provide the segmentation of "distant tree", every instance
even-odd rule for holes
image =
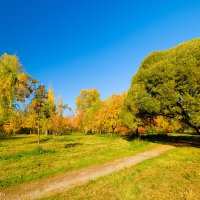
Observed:
[[[88,111],[89,109],[93,107],[93,106],[96,102],[100,101],[100,95],[97,89],[90,89],[92,90],[83,89],[80,93],[78,97],[77,95],[76,101],[77,111],[80,112],[84,112],[84,113]]]
[[[130,128],[134,128],[145,123],[148,118],[154,118],[158,116],[162,116],[168,118],[172,118],[188,125],[194,129],[199,133],[200,127],[200,58],[200,39],[195,39],[168,50],[159,52],[155,52],[149,55],[142,63],[138,71],[132,79],[131,87],[126,98],[122,109],[121,118],[124,124]]]
[[[98,107],[99,102],[100,104],[100,94],[97,89],[93,89],[89,90],[85,89],[80,92],[81,93],[77,96],[76,100],[77,112],[79,116],[81,116],[80,120],[79,121],[79,125],[80,129],[85,129],[85,133],[87,134],[88,132],[93,130],[91,126],[91,120],[92,112],[93,114]]]
[[[31,108],[32,109],[25,109],[23,113],[22,124],[22,128],[29,131],[30,134],[34,133],[35,129],[36,130],[38,126],[37,120],[38,122],[38,116],[36,112]]]
[[[49,129],[56,135],[62,135],[68,132],[71,132],[72,130],[72,125],[70,117],[60,115],[56,114],[53,114],[50,119]]]
[[[40,133],[41,125],[41,121],[43,114],[43,107],[45,106],[45,102],[47,98],[47,91],[45,90],[45,86],[43,84],[39,84],[35,89],[34,96],[31,102],[31,108],[37,115],[38,137],[38,145],[40,142]]]
[[[51,116],[55,114],[56,108],[55,98],[53,89],[51,88],[50,88],[47,93],[47,98],[42,109],[44,116],[42,121],[43,125],[43,129],[44,129],[46,134],[48,134],[48,127],[52,125],[49,125],[50,122],[51,124],[51,119],[50,121]]]
[[[53,114],[56,110],[56,106],[54,92],[52,88],[50,88],[47,93],[47,98],[44,104],[43,111],[47,119],[48,118],[52,115],[52,112]]]
[[[102,102],[101,106],[94,114],[93,121],[94,119],[95,127],[101,132],[112,133],[127,133],[129,130],[124,126],[122,124],[119,117],[120,115],[120,113],[126,93],[123,93],[119,95],[114,94],[110,97]]]
[[[63,116],[63,111],[69,107],[67,105],[63,103],[62,96],[59,96],[58,99],[58,103],[56,107],[56,114],[60,116]]]

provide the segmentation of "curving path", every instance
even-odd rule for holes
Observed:
[[[167,152],[175,147],[168,145],[163,145],[152,150],[144,151],[146,152],[139,153],[133,156],[126,157],[109,162],[104,164],[100,164],[71,172],[57,176],[48,178],[48,179],[38,181],[11,187],[4,191],[2,191],[5,196],[1,196],[0,199],[4,200],[11,199],[15,200],[28,199],[36,199],[50,194],[56,192],[61,192],[75,185],[86,182],[92,179],[95,179],[99,177],[104,176],[113,172],[116,172],[128,167],[135,165],[145,160],[153,158]]]

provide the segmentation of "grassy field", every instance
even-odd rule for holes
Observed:
[[[138,142],[136,141],[128,141],[117,136],[113,136],[83,135],[78,133],[65,136],[42,136],[41,145],[38,147],[36,135],[17,135],[6,139],[0,140],[0,188],[4,188],[24,182],[28,182],[55,175],[96,164],[108,162],[108,161],[126,156],[135,154],[139,152],[147,150],[159,145],[159,144],[143,141]]]
[[[44,199],[53,200],[63,199],[74,200],[100,200],[104,199],[115,200],[145,200],[143,199],[152,200],[164,200],[168,199],[173,200],[196,200],[200,199],[200,149],[193,147],[178,147],[169,153],[150,160],[147,160],[137,165],[119,172],[89,182],[89,183],[74,187],[64,193],[55,195]]]

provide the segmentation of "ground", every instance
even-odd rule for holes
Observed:
[[[146,136],[142,139],[148,141],[131,141],[127,138],[125,139],[115,136],[87,136],[79,134],[73,134],[68,136],[56,136],[43,137],[42,148],[36,150],[36,136],[19,136],[1,141],[0,145],[1,153],[1,171],[1,186],[3,191],[11,186],[15,187],[21,183],[42,179],[44,180],[49,177],[94,165],[99,163],[103,163],[126,156],[135,155],[140,152],[156,148],[158,148],[163,142],[168,144],[170,143],[177,147],[166,154],[143,162],[127,169],[120,171],[72,188],[61,193],[53,194],[45,199],[126,199],[200,199],[199,191],[200,187],[200,150],[198,147],[199,137],[187,135],[172,135],[167,138],[151,136]],[[36,174],[29,175],[34,172]]]
[[[145,161],[137,165],[119,172],[91,181],[89,183],[77,186],[59,194],[55,194],[48,198],[42,198],[48,200],[68,199],[79,200],[100,200],[104,199],[115,200],[141,200],[145,199],[150,200],[164,200],[168,199],[173,200],[196,200],[200,199],[200,192],[199,194],[200,186],[200,149],[192,147],[179,147],[170,151],[170,153]]]
[[[109,136],[85,135],[77,133],[64,136],[42,136],[42,141],[39,148],[37,142],[37,135],[17,135],[0,141],[0,189],[6,188],[21,183],[37,180],[71,171],[100,163],[105,163],[112,160],[135,154],[142,151],[148,150],[159,145],[159,144],[143,141],[139,142],[135,141],[128,141],[117,136]]]

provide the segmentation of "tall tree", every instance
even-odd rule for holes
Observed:
[[[37,88],[35,88],[35,91],[34,96],[31,102],[31,107],[33,111],[37,114],[37,120],[38,124],[37,122],[38,128],[38,145],[40,142],[40,137],[41,121],[43,113],[43,107],[45,106],[45,102],[47,98],[47,91],[45,90],[45,86],[43,84],[39,84]]]
[[[60,116],[63,116],[63,112],[67,107],[68,106],[64,104],[62,98],[62,96],[59,96],[58,99],[58,103],[56,109],[56,114]]]
[[[54,93],[53,88],[49,88],[48,92],[47,93],[47,98],[42,109],[44,115],[43,122],[43,127],[45,130],[46,134],[48,134],[48,131],[49,123],[51,123],[51,119],[50,121],[51,116],[55,113],[56,109],[56,106]]]
[[[34,80],[27,74],[26,74],[22,68],[18,58],[16,55],[9,55],[5,53],[0,58],[0,118],[1,116],[0,122],[1,126],[5,123],[9,122],[11,118],[11,115],[14,114],[13,109],[16,105],[17,102],[24,102],[25,98],[29,97],[33,90],[33,86]]]
[[[100,102],[100,94],[97,89],[93,89],[89,90],[87,89],[83,89],[80,93],[78,97],[77,95],[76,101],[77,111],[79,116],[81,116],[81,117],[79,121],[79,125],[81,129],[85,129],[85,130],[86,135],[89,131],[93,131],[92,127],[91,126],[91,114],[95,112],[96,108],[97,109]]]
[[[123,123],[130,127],[132,127],[135,121],[139,120],[139,123],[144,123],[146,119],[159,116],[163,116],[169,118],[173,118],[187,124],[199,133],[200,127],[200,50],[200,39],[195,39],[168,50],[158,52],[154,52],[147,57],[142,63],[138,71],[132,80],[131,87],[125,100],[121,114]]]
[[[95,124],[95,127],[100,131],[98,132],[115,133],[127,133],[129,130],[125,127],[122,124],[119,117],[120,115],[121,110],[126,93],[123,93],[119,95],[114,94],[110,97],[102,102],[101,106],[93,115],[93,120]]]
[[[77,97],[76,100],[77,111],[80,112],[84,112],[84,113],[88,111],[89,109],[93,107],[93,105],[99,101],[100,101],[100,95],[97,89],[93,89],[89,90],[87,89],[83,89]]]

